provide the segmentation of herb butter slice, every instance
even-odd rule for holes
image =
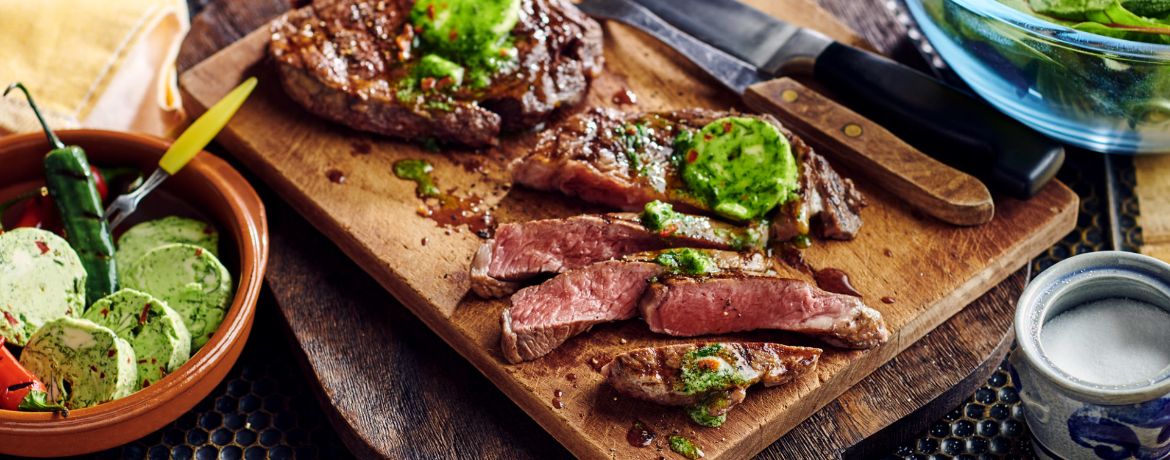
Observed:
[[[44,381],[49,388],[50,395],[58,395],[55,400],[72,409],[88,407],[127,396],[135,390],[136,375],[135,354],[130,344],[116,335],[113,331],[88,320],[64,317],[48,322],[30,338],[21,355],[20,361],[29,371]]]
[[[136,389],[146,387],[177,369],[189,359],[191,354],[191,338],[182,317],[163,301],[148,294],[131,289],[122,289],[95,302],[82,317],[108,328],[130,343],[137,358],[137,378]]]
[[[188,244],[169,244],[151,250],[135,261],[124,274],[123,283],[125,287],[148,293],[162,300],[182,316],[191,336],[193,352],[205,344],[221,323],[232,298],[233,284],[229,272],[211,253],[203,248]]]
[[[190,244],[201,247],[211,252],[214,256],[218,257],[219,235],[215,228],[208,223],[198,220],[175,216],[168,216],[160,219],[142,222],[129,229],[119,237],[117,250],[115,254],[117,266],[123,268],[128,267],[141,256],[153,249],[167,244],[182,243]]]
[[[32,228],[18,228],[0,234],[0,335],[13,345],[24,346],[30,337],[45,323],[56,318],[80,316],[85,306],[85,288],[86,272],[78,256],[65,240],[50,232]]]

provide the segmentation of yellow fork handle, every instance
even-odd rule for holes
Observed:
[[[169,174],[174,175],[208,144],[222,129],[248,97],[257,84],[257,77],[251,77],[229,92],[226,96],[211,107],[185,130],[168,149],[159,162],[159,167]]]

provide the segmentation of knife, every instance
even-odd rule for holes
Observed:
[[[584,11],[595,17],[619,20],[642,30],[676,49],[721,82],[725,86],[743,96],[746,104],[756,110],[774,115],[789,128],[811,143],[830,159],[846,164],[916,208],[943,221],[958,225],[979,225],[992,219],[995,205],[987,188],[978,180],[921,153],[880,126],[786,77],[765,82],[757,69],[678,30],[642,6],[627,0],[585,0],[577,5]]]
[[[991,188],[1017,198],[1026,199],[1038,192],[1055,174],[1064,160],[1063,147],[975,98],[892,60],[836,42],[819,32],[791,25],[735,0],[636,0],[586,0],[578,5],[585,13],[628,23],[659,38],[741,92],[743,87],[766,78],[808,71],[825,86],[867,118],[878,120],[898,137],[950,165],[981,178]],[[718,60],[700,45],[725,51]],[[734,57],[738,65],[721,64],[725,57]],[[662,36],[647,28],[664,29],[673,29]],[[683,45],[681,35],[694,42]]]

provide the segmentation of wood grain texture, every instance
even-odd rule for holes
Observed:
[[[745,103],[754,110],[772,114],[830,160],[848,166],[907,202],[916,209],[948,223],[967,226],[987,223],[994,217],[994,203],[988,189],[977,179],[931,158],[895,136],[883,127],[789,78],[779,78],[748,87],[744,97]]]
[[[460,305],[466,287],[465,266],[477,239],[465,232],[448,232],[416,217],[410,184],[395,180],[388,170],[395,159],[428,155],[412,147],[351,132],[316,120],[286,100],[265,66],[260,66],[264,36],[262,31],[184,74],[184,86],[194,101],[205,104],[219,97],[246,73],[260,73],[262,87],[221,138],[251,169],[262,177],[433,329],[572,451],[582,456],[599,458],[645,454],[627,447],[621,437],[635,413],[660,426],[691,429],[678,412],[615,398],[586,363],[587,358],[644,344],[668,342],[633,323],[606,326],[571,341],[544,360],[517,366],[502,366],[496,348],[500,303],[467,299]],[[867,299],[890,295],[899,299],[894,305],[876,305],[896,329],[889,345],[867,352],[828,352],[817,376],[784,388],[756,392],[724,428],[695,434],[711,457],[739,458],[756,452],[953,313],[1072,228],[1076,198],[1058,183],[1028,203],[1002,199],[998,218],[987,226],[960,230],[912,215],[893,195],[862,185],[875,204],[866,211],[867,227],[858,241],[846,244],[827,243],[810,250],[811,260],[848,269]],[[591,102],[604,105],[615,90],[627,86],[639,94],[642,109],[692,106],[725,107],[729,98],[679,57],[622,26],[606,26],[610,75],[595,84]],[[482,159],[488,180],[504,185],[499,163],[524,146],[518,139],[483,156],[467,153],[426,157],[436,163],[439,180],[445,185],[483,193],[504,221],[581,211],[581,205],[549,201],[540,193],[484,185],[478,173],[467,171],[461,164]],[[555,389],[565,390],[566,409],[554,410],[549,402]],[[331,184],[323,174],[331,168],[346,172],[346,184]],[[374,145],[370,155],[351,155],[351,144],[356,140]],[[806,342],[782,334],[745,334],[740,337]],[[793,2],[773,2],[769,7],[790,12],[808,11]],[[564,377],[569,372],[578,376],[578,388],[569,391]],[[821,30],[831,31],[840,24],[827,22]]]
[[[1137,221],[1142,230],[1143,245],[1141,249],[1142,253],[1170,262],[1170,157],[1161,155],[1138,155],[1133,158],[1136,184],[1134,192],[1142,209]]]

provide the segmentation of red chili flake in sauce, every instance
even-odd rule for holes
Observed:
[[[426,13],[429,19],[433,21],[435,16],[435,12],[434,5],[432,4],[427,6],[427,8]]]
[[[688,153],[686,159],[687,163],[692,163],[696,161],[698,155],[697,151],[692,149]]]
[[[109,311],[109,309],[108,308],[104,308],[102,309],[101,309],[100,313],[104,319],[105,318],[108,317]]]
[[[10,314],[9,312],[5,311],[4,314],[5,318],[8,322],[9,324],[14,326],[18,324],[19,323],[17,319]]]
[[[449,76],[445,76],[438,80],[437,87],[441,89],[454,85],[454,79]]]
[[[731,123],[729,122],[724,122],[722,126],[723,128],[724,133],[729,133],[731,132],[733,127]]]
[[[883,303],[890,304],[895,303],[896,299],[892,297],[888,296],[885,296],[880,299]]]
[[[703,137],[705,141],[710,141],[713,139],[713,135],[709,133],[703,135],[705,136]]]
[[[148,313],[151,307],[151,303],[146,303],[140,314],[139,319],[139,325],[144,325],[148,317]]]
[[[198,257],[203,255],[203,249],[201,248],[196,248],[195,252],[195,256],[197,256]]]
[[[673,235],[677,230],[677,224],[671,224],[660,231],[659,235],[663,237]]]
[[[43,241],[39,241],[34,242],[42,255],[48,253],[50,249],[48,245]]]
[[[116,354],[116,350],[114,349],[109,349],[107,352],[107,357],[112,357]]]
[[[89,365],[89,369],[93,372],[99,372],[98,368],[94,365],[90,364],[92,365]],[[112,356],[112,355],[113,354],[109,355]]]
[[[421,80],[420,84],[420,88],[424,91],[428,91],[432,90],[435,86],[435,79],[432,77],[426,77]]]
[[[458,31],[455,29],[453,29],[449,32],[448,37],[449,41],[456,41],[458,38]]]

